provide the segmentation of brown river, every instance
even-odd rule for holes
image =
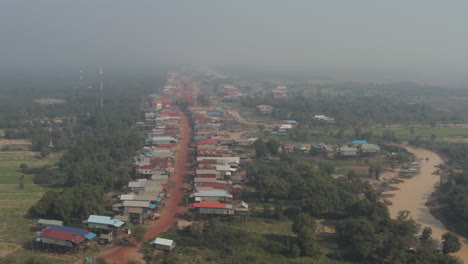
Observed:
[[[433,231],[433,238],[440,240],[442,235],[448,231],[443,224],[430,213],[428,208],[425,204],[430,194],[434,191],[435,185],[439,183],[440,176],[432,174],[437,168],[435,166],[443,162],[441,158],[435,153],[425,149],[406,147],[410,152],[415,154],[418,159],[421,159],[421,171],[410,179],[407,179],[402,183],[395,185],[401,189],[387,193],[394,193],[395,197],[389,198],[394,204],[388,207],[392,218],[396,218],[398,211],[407,210],[411,211],[411,217],[423,227],[431,227]],[[461,250],[454,254],[462,259],[466,263],[468,264],[468,238],[459,237],[463,245]],[[425,159],[429,157],[429,161]]]

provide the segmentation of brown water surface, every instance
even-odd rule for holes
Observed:
[[[425,204],[430,194],[434,191],[435,185],[439,183],[440,177],[439,175],[434,175],[433,172],[438,168],[434,167],[444,162],[436,153],[425,149],[406,147],[410,152],[415,154],[418,159],[421,159],[421,172],[410,179],[405,179],[405,182],[398,184],[399,190],[391,192],[395,194],[395,197],[389,198],[394,204],[388,207],[392,218],[396,218],[399,211],[406,210],[410,210],[412,218],[424,227],[431,227],[433,232],[433,238],[440,240],[442,235],[448,231],[443,224],[430,213],[428,208]],[[468,263],[468,238],[459,237],[463,245],[462,249],[458,252],[454,254],[462,259],[466,263]]]

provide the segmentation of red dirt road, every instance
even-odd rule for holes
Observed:
[[[160,218],[157,222],[153,223],[145,234],[144,239],[146,241],[169,229],[172,226],[176,219],[177,214],[186,210],[186,207],[179,205],[184,195],[185,184],[184,183],[184,178],[187,173],[187,167],[188,153],[187,149],[190,142],[191,129],[186,115],[184,112],[181,117],[181,137],[175,157],[176,166],[174,175],[172,176],[172,180],[176,183],[174,188],[170,191],[170,198],[167,199]],[[105,260],[109,263],[122,264],[126,264],[130,261],[139,259],[142,256],[136,252],[140,249],[137,240],[132,239],[129,245],[115,247],[96,256],[96,258],[101,258]]]

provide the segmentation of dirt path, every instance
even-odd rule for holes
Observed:
[[[433,238],[441,240],[441,235],[449,231],[444,225],[430,213],[429,208],[425,205],[429,197],[434,191],[435,185],[439,183],[440,176],[432,174],[437,168],[435,166],[443,163],[442,159],[435,153],[425,149],[409,147],[405,146],[410,152],[414,153],[417,158],[421,160],[421,172],[410,179],[405,179],[405,182],[397,185],[400,189],[399,190],[387,193],[394,193],[396,197],[388,198],[394,204],[388,207],[392,218],[396,218],[399,211],[404,210],[410,210],[413,219],[424,227],[431,227],[433,231]],[[460,237],[463,245],[462,249],[458,252],[454,254],[462,259],[466,263],[468,263],[468,244],[466,238]],[[425,159],[429,157],[429,161]]]
[[[148,230],[145,234],[144,239],[146,241],[169,229],[176,220],[177,214],[186,210],[186,207],[179,205],[184,195],[185,184],[184,183],[184,178],[187,172],[186,168],[188,159],[188,154],[187,149],[190,141],[191,129],[186,115],[184,113],[181,117],[181,139],[179,142],[177,152],[175,158],[176,162],[175,173],[172,178],[176,183],[175,187],[171,190],[170,195],[161,214],[161,218],[156,222],[151,224]],[[105,260],[109,263],[122,264],[126,264],[132,260],[137,260],[142,258],[142,254],[138,253],[139,245],[133,238],[128,245],[116,247],[111,249],[96,256],[96,258],[101,258]]]

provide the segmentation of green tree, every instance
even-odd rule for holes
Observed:
[[[28,165],[24,163],[21,163],[19,167],[24,174],[25,172],[28,168]]]
[[[304,213],[300,213],[295,217],[291,227],[293,232],[296,234],[297,234],[301,233],[303,229],[307,227],[315,232],[317,226],[315,220],[308,214]]]
[[[429,241],[431,238],[432,233],[432,229],[429,227],[425,227],[423,230],[421,237],[421,241]]]
[[[140,243],[144,241],[144,235],[146,232],[146,231],[142,226],[138,225],[137,225],[131,230],[132,232],[132,237],[136,239]]]
[[[21,175],[19,178],[19,187],[18,185],[19,189],[24,189],[24,175]]]
[[[253,145],[255,152],[256,158],[262,159],[260,158],[266,158],[268,154],[268,149],[265,143],[262,139],[257,139],[253,144]]]
[[[304,227],[298,235],[297,240],[298,238],[298,243],[301,250],[301,255],[304,256],[311,257],[316,256],[320,254],[320,249],[319,245],[316,240],[315,230],[309,227]]]
[[[450,232],[447,233],[446,233],[442,236],[443,242],[443,249],[442,249],[444,254],[453,253],[459,251],[461,248],[461,243],[457,235],[454,234]]]

